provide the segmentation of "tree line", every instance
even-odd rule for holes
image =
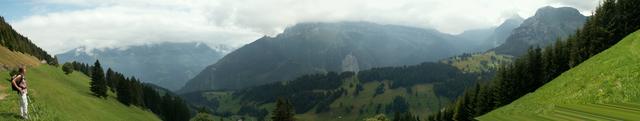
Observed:
[[[418,65],[395,67],[389,67],[373,68],[369,70],[360,71],[357,76],[363,82],[368,82],[390,80],[393,82],[388,86],[392,89],[400,87],[409,87],[417,84],[432,83],[434,84],[434,90],[437,95],[452,99],[464,92],[465,88],[480,80],[488,80],[488,78],[492,77],[493,72],[465,73],[455,67],[447,64],[430,62],[426,62]]]
[[[9,24],[5,22],[4,18],[0,15],[0,45],[1,45],[7,48],[12,51],[16,51],[31,55],[39,59],[40,60],[45,60],[48,64],[53,65],[58,65],[57,59],[48,54],[48,53],[41,48],[37,46],[28,39],[28,38],[21,35],[12,28]]]
[[[136,106],[148,109],[166,121],[187,121],[191,116],[188,105],[180,97],[171,95],[170,92],[159,92],[156,88],[144,83],[132,76],[128,78],[121,73],[115,71],[110,68],[105,73],[99,61],[97,59],[96,62],[92,65],[76,62],[68,62],[63,64],[62,68],[65,73],[69,74],[75,70],[91,77],[90,88],[91,92],[96,96],[100,98],[104,98],[108,97],[108,92],[110,91],[116,94],[116,99],[123,104],[129,106]]]
[[[559,40],[553,45],[542,48],[537,47],[529,49],[526,54],[517,59],[514,63],[499,68],[495,77],[492,81],[485,83],[479,83],[468,89],[452,104],[446,107],[440,111],[429,116],[427,120],[454,120],[458,121],[473,120],[474,117],[480,116],[492,110],[508,104],[528,93],[532,92],[558,76],[562,73],[576,66],[591,57],[607,49],[615,44],[631,33],[640,29],[640,8],[640,1],[636,0],[604,0],[602,4],[595,10],[595,14],[589,18],[582,29],[578,30],[574,34],[563,41]]]
[[[339,87],[343,84],[343,80],[351,77],[356,73],[350,72],[344,72],[339,74],[334,72],[330,72],[325,74],[313,74],[305,75],[284,83],[278,82],[246,89],[235,92],[233,97],[240,97],[244,102],[250,101],[262,104],[276,101],[278,97],[290,99],[292,104],[296,106],[296,113],[303,113],[310,110],[317,105],[316,112],[321,112],[328,111],[328,105],[336,99],[345,94],[346,94],[346,90]],[[324,92],[313,91],[315,90],[324,90]]]

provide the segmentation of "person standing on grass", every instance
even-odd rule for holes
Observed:
[[[25,75],[26,73],[26,68],[25,66],[21,66],[19,69],[19,73],[12,79],[12,86],[17,90],[21,100],[20,103],[21,103],[20,106],[21,116],[26,119],[28,119],[28,111],[27,104],[28,106],[27,89],[27,84]]]

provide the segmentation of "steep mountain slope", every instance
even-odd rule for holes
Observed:
[[[185,92],[212,89],[235,89],[264,84],[277,81],[288,80],[300,75],[314,73],[321,73],[331,71],[339,72],[344,71],[354,71],[384,66],[393,66],[417,64],[426,61],[433,61],[462,52],[466,47],[462,46],[464,42],[454,36],[432,30],[390,25],[384,25],[362,22],[341,22],[337,23],[302,23],[286,29],[283,33],[273,37],[263,37],[227,55],[221,60],[205,69],[197,76],[191,80],[187,84],[181,91]]]
[[[487,40],[490,45],[491,48],[494,48],[504,43],[509,36],[510,36],[514,29],[518,28],[523,22],[524,20],[525,19],[519,16],[514,16],[508,19],[495,29],[491,36],[488,37]]]
[[[640,81],[637,81],[640,77],[640,36],[640,32],[637,31],[610,48],[590,58],[579,65],[565,72],[561,75],[534,92],[524,96],[508,105],[502,107],[478,118],[482,120],[495,120],[512,118],[517,116],[526,117],[536,116],[550,118],[557,118],[553,114],[566,109],[583,109],[592,110],[608,106],[617,107],[624,112],[616,113],[607,113],[603,110],[594,112],[588,114],[576,115],[579,117],[590,117],[587,115],[603,115],[610,118],[621,120],[634,120],[638,118],[624,114],[625,108],[633,110],[633,104],[624,104],[627,103],[640,103]]]
[[[459,37],[459,38],[467,40],[465,44],[473,46],[467,46],[471,48],[466,52],[476,52],[485,51],[496,47],[502,44],[509,35],[511,35],[511,32],[516,28],[523,22],[523,18],[519,16],[514,16],[507,19],[501,24],[497,27],[486,28],[482,29],[474,29],[465,31],[462,33],[455,36]]]
[[[110,93],[108,99],[95,98],[89,90],[89,86],[90,78],[80,72],[75,72],[69,75],[65,75],[63,71],[59,68],[47,65],[42,65],[28,69],[27,75],[29,83],[30,115],[33,120],[97,120],[109,121],[120,120],[161,120],[151,112],[135,107],[128,107],[122,104],[115,99],[115,94]],[[8,82],[10,76],[8,71],[1,71],[0,74],[5,83],[0,83],[0,87],[4,87],[2,91],[9,94],[6,98],[0,101],[0,120],[18,120],[19,115],[18,96],[12,91]]]
[[[9,24],[5,22],[4,18],[0,15],[0,46],[2,46],[6,49],[17,52],[30,55],[34,57],[49,63],[55,64],[57,61],[45,51],[41,48],[37,46],[33,43],[26,37],[23,36],[14,30],[13,29]],[[14,55],[16,54],[11,54]]]
[[[525,20],[518,28],[514,29],[509,37],[505,41],[505,43],[495,48],[496,53],[517,56],[524,54],[529,47],[536,46],[544,47],[551,44],[560,38],[564,38],[572,34],[584,24],[586,20],[586,17],[579,13],[577,9],[567,7],[555,8],[547,6],[537,10],[535,15]]]
[[[199,43],[160,43],[156,44],[137,46],[133,46],[125,48],[113,48],[100,50],[96,49],[87,51],[85,48],[79,48],[57,55],[58,58],[61,63],[72,61],[76,61],[84,63],[93,63],[97,58],[105,65],[105,69],[109,67],[122,72],[128,76],[134,76],[143,80],[171,90],[176,90],[183,86],[187,80],[192,78],[199,72],[207,66],[214,63],[223,56],[223,51],[215,50],[206,45]]]

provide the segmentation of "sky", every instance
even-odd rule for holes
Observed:
[[[517,15],[527,18],[535,14],[536,9],[546,6],[563,7],[574,7],[586,15],[590,15],[601,0],[0,0],[0,13],[13,27],[16,31],[29,38],[36,44],[52,54],[58,54],[80,47],[88,49],[99,48],[124,48],[134,45],[140,45],[164,42],[201,42],[213,47],[221,46],[235,48],[240,47],[264,36],[274,36],[284,31],[287,27],[304,22],[366,21],[381,24],[388,24],[408,26],[422,28],[432,28],[446,33],[457,34],[467,30],[493,27],[497,26],[507,18]]]

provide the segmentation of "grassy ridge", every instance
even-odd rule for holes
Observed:
[[[66,75],[59,68],[47,65],[42,65],[28,69],[27,77],[29,84],[30,112],[32,120],[80,120],[103,121],[117,121],[130,120],[151,121],[160,119],[152,113],[136,107],[128,107],[118,102],[115,98],[113,93],[110,93],[108,98],[104,99],[93,97],[89,90],[89,85],[90,79],[86,75],[76,72]],[[2,71],[0,74],[4,83],[0,83],[2,93],[10,94],[6,98],[0,101],[0,120],[19,120],[18,96],[11,89],[8,81],[9,75],[7,71]]]
[[[481,120],[510,119],[514,116],[531,115],[551,115],[564,108],[574,109],[575,108],[582,109],[590,107],[584,105],[602,105],[622,103],[640,103],[640,32],[635,32],[610,48],[600,53],[561,75],[537,90],[533,93],[526,95],[510,104],[477,118]],[[599,114],[610,115],[618,115],[618,114],[604,114],[605,110],[598,110]],[[587,117],[582,114],[577,117]]]

